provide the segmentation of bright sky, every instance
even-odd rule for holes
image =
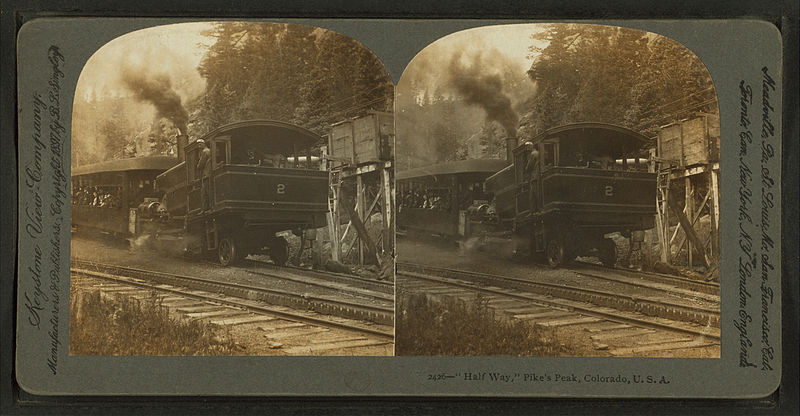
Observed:
[[[534,59],[529,49],[536,42],[531,39],[531,35],[545,30],[544,26],[537,24],[515,24],[511,25],[500,25],[475,28],[454,33],[437,40],[421,51],[408,66],[398,84],[400,93],[409,81],[414,82],[416,87],[424,89],[437,88],[448,77],[447,64],[454,54],[461,54],[461,61],[468,66],[474,57],[479,55],[484,58],[480,65],[487,72],[511,70],[523,76],[530,67]],[[536,41],[539,47],[547,46],[544,42]],[[498,55],[507,59],[496,59]]]
[[[455,47],[462,47],[466,43],[470,45],[463,51],[468,52],[477,51],[484,48],[494,48],[511,59],[517,61],[524,70],[528,70],[533,60],[526,57],[530,54],[529,48],[534,42],[529,38],[532,34],[544,31],[544,26],[537,24],[515,24],[511,25],[501,25],[476,28],[454,33],[435,42],[437,46],[447,49]]]
[[[213,38],[202,36],[201,32],[212,28],[211,23],[205,22],[175,24],[155,27],[132,32],[112,40],[98,50],[87,62],[81,74],[77,87],[78,93],[87,96],[92,94],[116,96],[129,94],[119,82],[119,68],[125,63],[143,65],[154,73],[163,73],[171,77],[176,88],[183,95],[196,95],[203,91],[204,83],[196,68],[205,52],[213,42]]]
[[[86,63],[77,86],[77,93],[87,98],[94,94],[98,96],[125,96],[130,94],[119,80],[120,67],[125,64],[141,66],[154,74],[166,74],[172,79],[174,88],[186,101],[204,92],[205,84],[196,69],[201,59],[215,39],[200,34],[212,28],[210,21],[159,26],[128,33],[109,42],[97,51]],[[437,40],[422,51],[420,55],[427,54],[445,59],[455,52],[462,51],[466,57],[479,52],[493,49],[505,56],[523,72],[528,70],[532,62],[529,49],[533,42],[530,38],[531,34],[543,31],[543,26],[538,24],[513,24],[482,27],[460,31]],[[431,73],[433,83],[437,76]]]

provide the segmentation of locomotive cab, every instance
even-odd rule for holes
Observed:
[[[298,234],[303,230],[323,227],[328,209],[328,173],[321,162],[322,158],[313,149],[322,139],[314,133],[293,124],[266,120],[251,120],[226,125],[212,131],[185,147],[185,164],[159,177],[159,182],[164,188],[166,205],[173,218],[184,218],[187,248],[191,252],[215,253],[223,265],[228,265],[248,255],[266,251],[276,264],[284,264],[288,259],[288,243],[281,235],[288,230]],[[208,166],[198,166],[206,144],[210,150]],[[180,174],[184,175],[182,181],[175,180]]]
[[[655,210],[656,174],[647,172],[646,161],[628,157],[636,154],[647,142],[643,136],[622,127],[598,123],[578,123],[549,130],[533,140],[514,149],[514,228],[516,232],[529,235],[530,253],[544,256],[549,264],[556,266],[581,255],[597,255],[607,266],[615,263],[616,250],[612,241],[604,236],[617,231],[627,236],[632,231],[653,228]]]

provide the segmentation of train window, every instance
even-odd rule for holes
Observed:
[[[121,207],[122,195],[122,190],[120,186],[114,185],[80,185],[73,188],[72,195],[72,204],[99,208],[116,209]]]
[[[592,149],[587,153],[588,165],[589,168],[600,169],[614,169],[614,162],[615,158],[611,154],[610,150],[606,149],[598,148],[596,149]]]
[[[437,211],[450,211],[451,205],[451,196],[450,189],[442,188],[432,188],[425,191],[422,201],[422,208]]]
[[[214,160],[213,162],[215,167],[220,167],[227,163],[228,147],[228,142],[222,140],[218,140],[214,142],[215,149],[214,154]]]
[[[544,143],[541,148],[543,150],[541,151],[542,165],[545,167],[550,167],[555,166],[556,156],[555,158],[556,152],[556,147],[554,143]]]

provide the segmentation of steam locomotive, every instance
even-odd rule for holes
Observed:
[[[159,156],[110,161],[75,169],[72,174],[72,221],[75,226],[96,228],[134,239],[177,243],[192,253],[215,254],[221,265],[230,265],[249,254],[266,251],[276,264],[285,264],[289,257],[287,240],[282,236],[287,230],[299,235],[304,231],[325,226],[328,207],[328,173],[321,165],[319,155],[312,155],[312,148],[321,139],[314,133],[301,127],[283,122],[264,120],[251,120],[224,125],[206,134],[198,141],[189,144],[186,135],[179,136],[177,142],[178,158]],[[198,165],[204,145],[210,149],[210,168],[204,174]]]
[[[544,260],[553,267],[567,263],[578,256],[597,256],[606,266],[616,263],[616,246],[605,235],[616,232],[628,237],[632,231],[649,229],[654,226],[656,186],[656,174],[649,172],[647,160],[627,157],[637,153],[646,142],[645,136],[623,127],[601,123],[575,123],[554,128],[544,132],[528,142],[518,145],[516,139],[507,139],[507,160],[504,167],[488,174],[485,167],[500,160],[485,161],[473,170],[455,169],[419,169],[398,174],[398,191],[412,189],[415,194],[434,195],[435,187],[447,189],[450,201],[461,201],[457,208],[451,205],[436,214],[442,218],[430,222],[432,217],[415,211],[422,210],[437,211],[434,205],[405,207],[401,201],[397,220],[399,228],[414,229],[461,238],[488,237],[504,238],[515,245],[514,251]],[[467,187],[459,185],[461,178],[482,178],[482,192],[476,193],[476,184]]]

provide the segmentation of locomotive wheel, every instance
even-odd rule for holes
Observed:
[[[285,238],[281,237],[277,237],[270,241],[269,246],[269,253],[270,257],[276,265],[282,266],[286,265],[289,258],[289,250],[288,243]]]
[[[238,261],[238,256],[239,254],[234,239],[230,237],[225,237],[219,241],[218,248],[218,258],[221,265],[226,266],[232,265]]]
[[[562,265],[566,262],[566,251],[564,246],[563,239],[558,237],[550,239],[547,243],[546,250],[546,256],[547,262],[550,267],[555,268]]]
[[[607,267],[614,267],[616,263],[616,246],[612,239],[604,239],[599,250],[599,260]]]

